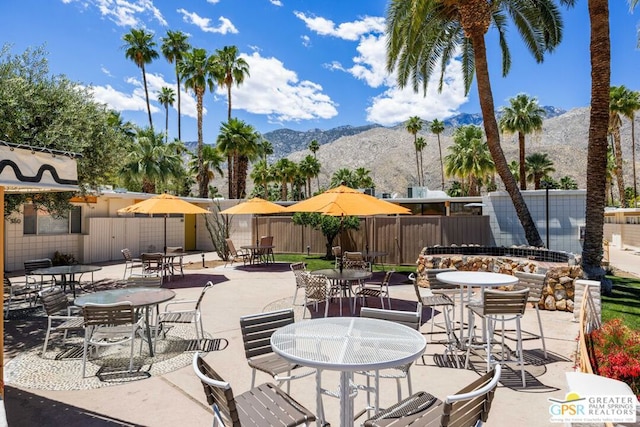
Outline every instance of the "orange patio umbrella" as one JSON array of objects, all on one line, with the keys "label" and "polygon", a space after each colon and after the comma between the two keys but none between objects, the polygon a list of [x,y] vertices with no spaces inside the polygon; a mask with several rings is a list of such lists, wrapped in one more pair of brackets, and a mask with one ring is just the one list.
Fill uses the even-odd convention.
[{"label": "orange patio umbrella", "polygon": [[168,194],[160,194],[140,202],[118,210],[117,212],[122,213],[157,214],[164,214],[164,250],[166,253],[166,224],[167,216],[171,214],[206,214],[210,213],[209,211],[175,196]]},{"label": "orange patio umbrella", "polygon": [[[366,230],[366,217],[376,215],[411,214],[410,210],[399,205],[388,202],[366,194],[344,185],[340,185],[308,199],[299,202],[286,208],[288,212],[315,212],[333,216],[365,216],[365,230]],[[368,251],[368,237],[365,231],[365,236],[367,239],[367,253]]]},{"label": "orange patio umbrella", "polygon": [[[284,207],[258,197],[255,197],[219,212],[222,214],[251,214],[255,215],[266,214],[284,213],[288,212]],[[255,217],[256,227],[256,246],[258,243],[258,230],[257,217]]]}]

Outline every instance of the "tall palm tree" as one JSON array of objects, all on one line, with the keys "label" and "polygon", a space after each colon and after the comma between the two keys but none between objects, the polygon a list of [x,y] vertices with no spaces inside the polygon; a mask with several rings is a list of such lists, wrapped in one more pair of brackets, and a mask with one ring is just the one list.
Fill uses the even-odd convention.
[{"label": "tall palm tree", "polygon": [[370,175],[371,171],[363,167],[358,167],[353,173],[354,178],[356,182],[356,188],[373,188],[374,184],[373,180]]},{"label": "tall palm tree", "polygon": [[153,38],[155,34],[147,32],[143,29],[138,29],[132,28],[129,33],[125,34],[123,37],[125,53],[126,58],[131,60],[141,69],[142,73],[147,108],[150,128],[153,129],[146,75],[145,64],[150,64],[154,59],[158,58],[159,54],[155,49],[156,44]]},{"label": "tall palm tree", "polygon": [[[317,140],[313,139],[309,144],[308,148],[313,153],[314,157],[314,158],[318,159],[316,154],[320,147],[320,145]],[[319,172],[316,176],[317,182],[318,191],[320,190],[319,177]]]},{"label": "tall palm tree", "polygon": [[419,177],[420,175],[422,185],[425,185],[425,177],[423,163],[423,152],[427,145],[427,140],[421,136],[416,138],[415,143],[415,147],[419,155]]},{"label": "tall palm tree", "polygon": [[[206,90],[213,91],[215,86],[215,82],[213,76],[213,62],[212,58],[208,56],[205,49],[195,48],[190,51],[184,53],[182,61],[177,64],[179,74],[182,78],[186,89],[191,90],[195,93],[197,101],[197,128],[198,138],[197,149],[198,169],[199,197],[208,198],[208,190],[205,177],[206,173],[203,156],[203,100]],[[228,170],[228,176],[232,171]]]},{"label": "tall palm tree", "polygon": [[549,158],[547,153],[532,153],[526,157],[525,163],[526,161],[527,180],[532,181],[536,190],[541,189],[541,181],[549,177],[549,173],[555,172],[555,168],[553,166],[553,161]]},{"label": "tall palm tree", "polygon": [[217,72],[216,77],[218,85],[227,88],[228,112],[227,121],[231,120],[232,101],[231,98],[231,88],[235,82],[238,87],[244,82],[245,78],[250,76],[248,63],[242,58],[238,57],[238,48],[235,46],[226,46],[221,49],[216,49],[215,59]]},{"label": "tall palm tree", "polygon": [[178,139],[182,141],[181,134],[181,93],[180,89],[181,85],[181,78],[178,65],[184,55],[191,47],[187,40],[189,36],[179,31],[174,31],[168,30],[166,36],[161,39],[162,43],[161,48],[162,53],[165,58],[170,64],[175,63],[176,82],[177,90],[177,102],[178,124]]},{"label": "tall palm tree", "polygon": [[288,183],[293,182],[297,173],[297,165],[289,159],[285,158],[280,158],[274,165],[274,169],[276,176],[279,180],[281,185],[281,200],[286,201],[288,198]]},{"label": "tall palm tree", "polygon": [[265,163],[267,163],[267,158],[268,156],[273,154],[274,150],[273,146],[271,142],[263,138],[258,144],[258,152],[260,156]]},{"label": "tall palm tree", "polygon": [[444,191],[445,186],[444,171],[444,167],[441,144],[440,135],[445,129],[443,122],[437,119],[435,119],[431,122],[430,129],[431,132],[437,135],[438,146],[439,150],[439,158],[441,166],[441,190]]},{"label": "tall palm tree", "polygon": [[162,87],[160,93],[159,91],[157,100],[164,106],[165,110],[165,142],[168,142],[168,122],[169,106],[173,106],[175,99],[175,94],[174,90],[168,87]]},{"label": "tall palm tree", "polygon": [[299,164],[299,168],[300,172],[306,180],[306,185],[307,197],[311,197],[312,194],[311,189],[311,179],[315,177],[319,174],[320,168],[320,164],[317,159],[310,155],[307,155]]},{"label": "tall palm tree", "polygon": [[262,198],[269,201],[269,184],[273,179],[273,170],[269,166],[267,162],[264,159],[257,162],[252,169],[250,177],[254,182],[254,187],[260,187],[263,189],[263,193]]},{"label": "tall palm tree", "polygon": [[258,143],[261,137],[252,126],[247,124],[243,121],[233,117],[230,121],[222,123],[218,137],[217,144],[222,152],[227,155],[229,181],[232,183],[229,198],[243,198],[246,187],[246,177],[249,159],[258,154]]},{"label": "tall palm tree", "polygon": [[[515,210],[524,230],[529,246],[543,246],[543,242],[515,180],[509,170],[507,162],[501,147],[489,74],[485,39],[485,35],[492,24],[496,28],[503,55],[502,67],[504,76],[508,73],[511,61],[506,38],[506,29],[509,15],[536,60],[542,63],[545,52],[552,51],[559,43],[562,36],[562,24],[558,8],[552,0],[543,0],[532,2],[513,0],[496,1],[478,0],[457,1],[449,0],[392,0],[387,13],[387,70],[391,72],[397,69],[398,84],[403,88],[411,78],[413,90],[417,92],[421,86],[424,93],[435,68],[440,65],[440,91],[444,83],[443,75],[449,60],[460,53],[466,93],[468,93],[475,73],[487,143],[497,170],[512,200]],[[559,0],[565,4],[573,4],[575,0]]]},{"label": "tall palm tree", "polygon": [[518,133],[519,157],[519,164],[520,190],[526,190],[525,143],[525,135],[534,132],[542,130],[543,119],[547,112],[543,108],[539,106],[536,98],[530,97],[527,94],[521,93],[510,99],[510,105],[502,108],[502,115],[499,122],[500,129],[506,133]]},{"label": "tall palm tree", "polygon": [[417,176],[417,185],[422,186],[419,161],[419,157],[417,143],[417,134],[422,128],[422,120],[417,116],[412,116],[406,121],[405,125],[408,132],[413,135],[414,139],[414,149],[416,158]]},{"label": "tall palm tree", "polygon": [[[633,189],[634,201],[637,194],[635,155],[635,112],[640,109],[640,94],[623,86],[613,87],[612,86],[610,96],[610,109],[614,109],[620,115],[630,120],[631,124],[632,154],[633,185]],[[617,137],[620,138],[619,129],[618,127],[617,133]],[[616,123],[621,124],[621,120],[617,120]],[[614,103],[616,107],[612,107]]]},{"label": "tall palm tree", "polygon": [[622,125],[621,115],[628,110],[627,105],[630,91],[624,86],[611,86],[610,91],[609,124],[608,125],[610,134],[613,142],[616,165],[616,174],[620,203],[621,207],[626,207],[625,187],[624,183],[623,166],[622,149],[620,129]]},{"label": "tall palm tree", "polygon": [[330,187],[334,188],[344,184],[345,185],[352,188],[357,188],[357,182],[354,173],[350,169],[346,168],[340,168],[334,172],[330,180]]}]

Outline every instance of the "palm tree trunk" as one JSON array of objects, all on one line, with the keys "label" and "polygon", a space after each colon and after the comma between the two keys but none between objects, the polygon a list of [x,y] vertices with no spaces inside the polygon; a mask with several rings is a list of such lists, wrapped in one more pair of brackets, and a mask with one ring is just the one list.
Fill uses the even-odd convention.
[{"label": "palm tree trunk", "polygon": [[228,100],[228,121],[232,120],[231,119],[231,110],[232,106],[231,95],[231,84],[228,84],[227,86]]},{"label": "palm tree trunk", "polygon": [[227,174],[228,186],[228,195],[229,199],[234,199],[233,184],[233,157],[231,153],[227,155],[227,164],[228,170]]},{"label": "palm tree trunk", "polygon": [[168,141],[168,103],[165,107],[165,143],[169,142]]},{"label": "palm tree trunk", "polygon": [[141,66],[142,73],[144,86],[147,109],[150,127],[153,132],[152,114],[151,116],[149,97],[145,68],[143,62]]},{"label": "palm tree trunk", "polygon": [[178,124],[178,140],[182,141],[181,136],[181,105],[180,84],[180,76],[178,70],[178,61],[176,61],[176,71],[177,93],[177,102]]},{"label": "palm tree trunk", "polygon": [[417,176],[417,185],[419,186],[423,185],[421,183],[420,173],[419,156],[417,147],[416,143],[417,137],[415,133],[414,135],[414,149],[416,158]]},{"label": "palm tree trunk", "polygon": [[420,150],[420,175],[422,182],[423,187],[425,184],[425,179],[424,170],[423,163],[424,165],[423,158],[423,150]]},{"label": "palm tree trunk", "polygon": [[528,244],[537,247],[545,246],[543,242],[515,180],[509,169],[508,164],[500,145],[500,134],[495,114],[495,110],[488,69],[484,34],[471,34],[478,90],[485,132],[487,139],[487,144],[497,171],[500,176],[511,199],[520,222],[523,227]]},{"label": "palm tree trunk", "polygon": [[519,163],[520,185],[520,190],[526,190],[526,180],[525,147],[525,136],[523,132],[518,132],[519,154]]},{"label": "palm tree trunk", "polygon": [[[610,81],[610,48],[608,0],[588,0],[588,7],[591,26],[590,39],[591,71],[592,82],[591,91],[592,97],[591,101],[587,167],[587,184],[585,221],[585,237],[582,254],[582,268],[589,279],[594,280],[604,279],[604,270],[601,265],[603,249],[604,204],[605,196],[607,153],[607,141]],[[611,281],[602,281],[603,291],[606,294],[611,292]]]},{"label": "palm tree trunk", "polygon": [[621,137],[619,128],[615,128],[613,131],[613,137],[615,149],[616,177],[617,181],[621,207],[626,207],[626,202],[624,182],[623,171],[623,166],[621,148]]},{"label": "palm tree trunk", "polygon": [[443,160],[441,144],[440,137],[438,133],[437,135],[439,151],[439,156],[441,167],[441,190],[444,192],[445,188],[444,165]]},{"label": "palm tree trunk", "polygon": [[238,159],[237,176],[238,180],[237,189],[237,198],[244,198],[246,195],[246,181],[248,165],[248,157],[244,155],[238,155]]},{"label": "palm tree trunk", "polygon": [[203,198],[208,197],[208,189],[205,184],[204,174],[205,176],[203,154],[203,100],[204,90],[200,88],[196,90],[197,104],[197,127],[198,139],[197,150],[198,172],[199,193],[199,197]]}]

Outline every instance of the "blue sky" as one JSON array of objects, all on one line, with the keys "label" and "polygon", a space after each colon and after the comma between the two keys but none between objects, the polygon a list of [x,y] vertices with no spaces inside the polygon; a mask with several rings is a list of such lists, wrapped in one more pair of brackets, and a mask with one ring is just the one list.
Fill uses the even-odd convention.
[{"label": "blue sky", "polygon": [[[148,124],[141,73],[134,63],[125,58],[122,37],[133,28],[143,28],[154,33],[158,51],[167,30],[186,32],[192,46],[206,49],[210,53],[227,45],[235,45],[249,64],[251,75],[241,87],[232,89],[233,115],[249,123],[262,133],[281,128],[301,130],[373,123],[392,126],[416,115],[428,120],[443,119],[461,112],[480,112],[475,84],[465,97],[458,62],[449,64],[444,92],[438,94],[433,83],[426,97],[396,88],[394,76],[385,72],[385,49],[384,20],[388,0],[68,0],[5,0],[0,3],[0,14],[3,18],[2,43],[9,43],[15,55],[30,47],[45,46],[51,72],[92,87],[95,99],[121,112],[123,118],[143,126]],[[553,105],[567,110],[588,105],[590,97],[589,30],[587,0],[582,0],[572,9],[563,11],[565,28],[563,44],[541,64],[537,64],[523,47],[514,28],[510,27],[509,41],[513,61],[510,75],[501,77],[501,61],[495,35],[488,35],[488,52],[495,107],[506,105],[509,98],[521,92],[537,97],[541,105]],[[631,15],[626,0],[614,0],[610,2],[612,49],[612,84],[639,90],[640,51],[636,47],[636,32],[640,18],[640,10]],[[155,100],[161,86],[176,87],[174,67],[160,55],[147,69],[154,126],[159,131],[164,129],[165,109]],[[208,143],[214,143],[221,123],[226,120],[226,91],[205,94],[204,140]],[[182,140],[197,141],[195,97],[190,93],[182,92]],[[177,113],[174,106],[169,113],[169,139],[177,137]]]}]

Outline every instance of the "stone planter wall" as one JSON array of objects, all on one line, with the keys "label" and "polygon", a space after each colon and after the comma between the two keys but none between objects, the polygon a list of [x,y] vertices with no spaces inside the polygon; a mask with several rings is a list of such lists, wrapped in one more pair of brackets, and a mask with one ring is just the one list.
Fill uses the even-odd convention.
[{"label": "stone planter wall", "polygon": [[425,269],[444,268],[454,268],[461,271],[486,271],[513,275],[513,271],[522,271],[530,273],[546,273],[546,279],[542,297],[538,304],[539,309],[567,311],[572,312],[574,308],[575,280],[582,279],[582,269],[578,265],[543,268],[535,261],[527,259],[503,257],[455,255],[426,255],[424,249],[417,259],[417,278],[419,286],[428,286],[428,281]]}]

